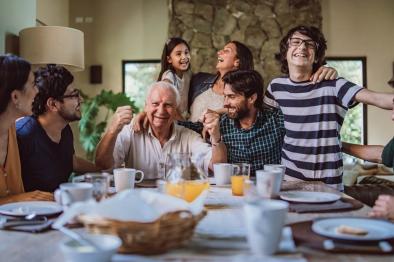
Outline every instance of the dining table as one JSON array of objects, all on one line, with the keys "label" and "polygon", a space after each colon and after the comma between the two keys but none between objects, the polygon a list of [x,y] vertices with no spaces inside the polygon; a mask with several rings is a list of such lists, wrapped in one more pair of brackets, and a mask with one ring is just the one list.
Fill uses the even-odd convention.
[{"label": "dining table", "polygon": [[[204,230],[209,230],[209,226],[219,225],[225,227],[225,222],[242,224],[244,197],[234,197],[231,193],[231,187],[218,187],[211,185],[208,195],[206,207],[207,215],[196,228],[195,233],[191,240],[181,248],[175,249],[159,255],[146,256],[135,254],[116,254],[111,261],[240,261],[244,262],[251,261],[318,261],[383,262],[394,261],[394,256],[385,254],[359,254],[335,253],[302,245],[297,245],[291,250],[279,251],[274,255],[263,258],[254,256],[249,248],[245,234],[237,237],[217,237],[204,235]],[[30,233],[0,230],[0,261],[65,261],[59,245],[68,239],[65,235],[53,229],[42,233]],[[341,212],[314,212],[304,213],[288,212],[285,225],[291,225],[295,223],[310,221],[323,217],[368,217],[371,208],[365,205],[357,209]],[[346,200],[352,198],[320,182],[298,182],[283,181],[280,192],[294,191],[331,192],[339,195]],[[49,193],[37,193],[31,193],[24,198],[15,198],[8,201],[45,200],[54,201]],[[79,232],[85,232],[85,228],[71,228]]]}]

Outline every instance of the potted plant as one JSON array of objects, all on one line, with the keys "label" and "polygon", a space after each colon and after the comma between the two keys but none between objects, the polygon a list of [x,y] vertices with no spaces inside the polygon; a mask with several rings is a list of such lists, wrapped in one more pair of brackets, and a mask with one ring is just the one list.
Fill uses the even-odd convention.
[{"label": "potted plant", "polygon": [[[80,141],[84,150],[86,151],[87,157],[89,160],[93,160],[96,147],[101,138],[102,134],[107,126],[107,122],[110,112],[115,112],[118,106],[131,105],[133,112],[139,112],[133,101],[123,93],[114,93],[110,90],[102,90],[100,94],[94,97],[90,98],[83,94],[84,102],[82,108],[82,117],[79,123]],[[98,114],[101,107],[107,109],[106,115],[103,121],[97,122],[96,118]]]}]

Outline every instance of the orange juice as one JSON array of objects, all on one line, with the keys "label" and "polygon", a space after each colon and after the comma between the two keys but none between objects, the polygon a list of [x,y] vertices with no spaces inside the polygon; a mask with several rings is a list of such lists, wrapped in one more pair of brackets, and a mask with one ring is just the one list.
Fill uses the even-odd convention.
[{"label": "orange juice", "polygon": [[195,200],[203,191],[208,189],[209,188],[209,184],[208,182],[196,181],[188,181],[184,182],[184,194],[183,199],[184,199],[189,202],[191,202]]},{"label": "orange juice", "polygon": [[183,184],[179,183],[168,183],[168,181],[165,185],[165,190],[166,194],[168,194],[177,197],[182,198],[184,192],[183,191]]},{"label": "orange juice", "polygon": [[183,199],[189,202],[191,202],[195,200],[203,191],[209,189],[209,183],[205,181],[183,181],[185,182],[175,183],[167,183],[166,186],[166,193]]},{"label": "orange juice", "polygon": [[232,176],[231,176],[232,194],[236,196],[243,196],[244,180],[248,179],[248,176],[234,175]]}]

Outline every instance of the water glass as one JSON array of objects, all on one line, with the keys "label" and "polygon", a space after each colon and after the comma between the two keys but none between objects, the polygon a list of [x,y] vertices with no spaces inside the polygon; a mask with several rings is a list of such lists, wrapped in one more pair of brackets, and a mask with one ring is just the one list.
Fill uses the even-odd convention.
[{"label": "water glass", "polygon": [[73,183],[80,182],[85,182],[89,183],[93,185],[93,197],[97,200],[95,201],[100,201],[105,198],[107,197],[110,181],[110,175],[107,173],[88,173],[82,176],[76,177],[73,179]]}]

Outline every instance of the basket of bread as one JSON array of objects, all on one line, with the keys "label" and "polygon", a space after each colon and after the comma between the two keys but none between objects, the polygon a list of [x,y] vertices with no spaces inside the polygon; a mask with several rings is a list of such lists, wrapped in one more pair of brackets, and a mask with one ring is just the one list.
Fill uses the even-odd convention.
[{"label": "basket of bread", "polygon": [[206,193],[201,194],[194,202],[190,203],[178,198],[146,190],[131,191],[124,191],[114,196],[99,203],[89,202],[75,204],[63,214],[56,223],[65,223],[73,217],[78,219],[90,233],[101,234],[109,234],[116,235],[122,240],[122,244],[118,252],[150,255],[163,253],[171,249],[180,247],[188,242],[193,235],[195,227],[198,223],[206,214],[204,207],[204,201]]}]

